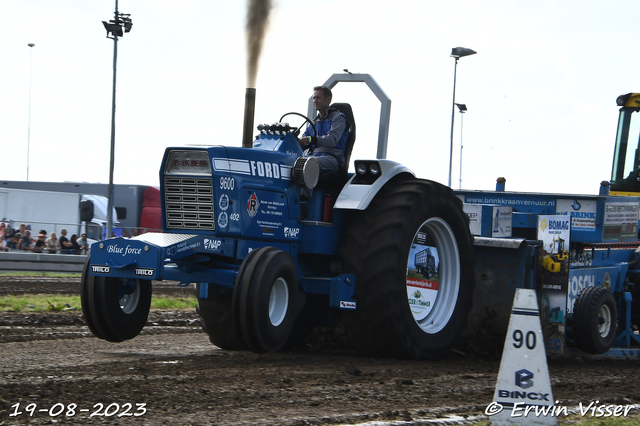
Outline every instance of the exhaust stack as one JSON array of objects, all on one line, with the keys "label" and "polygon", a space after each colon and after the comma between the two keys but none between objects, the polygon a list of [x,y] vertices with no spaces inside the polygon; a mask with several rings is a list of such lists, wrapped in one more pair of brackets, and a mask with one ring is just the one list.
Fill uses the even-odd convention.
[{"label": "exhaust stack", "polygon": [[247,88],[245,96],[245,104],[244,119],[243,132],[242,147],[248,148],[252,148],[253,136],[254,119],[255,109],[255,104],[256,88]]}]

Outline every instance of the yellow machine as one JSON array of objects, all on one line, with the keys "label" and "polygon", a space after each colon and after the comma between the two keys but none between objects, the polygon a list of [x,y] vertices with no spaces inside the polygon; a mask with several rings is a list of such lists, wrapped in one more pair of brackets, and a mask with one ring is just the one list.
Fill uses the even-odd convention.
[{"label": "yellow machine", "polygon": [[568,272],[569,256],[569,252],[565,248],[563,239],[555,238],[551,253],[543,252],[541,256],[539,256],[538,262],[543,268],[552,273],[557,273],[561,272],[565,273]]},{"label": "yellow machine", "polygon": [[552,273],[567,272],[568,270],[568,264],[569,254],[567,250],[563,250],[561,253],[555,254],[547,254],[539,257],[538,262],[542,267]]},{"label": "yellow machine", "polygon": [[617,105],[621,107],[618,124],[611,179],[610,194],[615,195],[640,196],[640,93],[628,93],[617,98]]}]

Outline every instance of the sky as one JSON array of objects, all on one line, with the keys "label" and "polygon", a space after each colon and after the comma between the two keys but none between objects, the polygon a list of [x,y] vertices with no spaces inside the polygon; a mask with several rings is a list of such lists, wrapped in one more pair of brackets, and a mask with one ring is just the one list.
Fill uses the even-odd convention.
[{"label": "sky", "polygon": [[[392,101],[387,159],[407,165],[418,177],[448,184],[454,67],[451,49],[461,45],[478,53],[458,60],[455,102],[467,105],[466,114],[454,113],[452,188],[494,190],[497,177],[506,177],[506,191],[597,194],[601,181],[610,179],[618,111],[615,101],[619,95],[639,90],[640,57],[634,57],[640,3],[636,0],[599,1],[429,0],[350,0],[346,1],[274,0],[257,74],[255,124],[276,122],[286,112],[306,113],[312,88],[344,70],[371,75]],[[133,28],[118,41],[114,184],[158,185],[161,161],[165,148],[201,144],[241,146],[247,61],[245,30],[246,1],[190,0],[119,0],[119,12],[131,14]],[[3,2],[0,7],[6,18],[0,28],[0,49],[4,61],[0,71],[0,180],[27,180],[42,181],[108,182],[114,45],[100,22],[113,19],[114,0],[23,0]],[[380,103],[363,83],[339,83],[334,89],[333,102],[351,102],[357,126],[357,138],[351,160],[376,157]],[[460,143],[463,147],[460,184]]]}]

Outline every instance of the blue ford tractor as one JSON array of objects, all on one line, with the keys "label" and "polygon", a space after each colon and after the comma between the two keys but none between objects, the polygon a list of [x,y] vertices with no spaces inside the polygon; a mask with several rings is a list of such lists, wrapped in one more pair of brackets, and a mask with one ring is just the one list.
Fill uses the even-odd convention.
[{"label": "blue ford tractor", "polygon": [[[174,280],[185,286],[195,282],[202,325],[213,344],[225,350],[278,351],[296,345],[316,326],[344,324],[350,342],[362,354],[420,359],[437,359],[447,354],[458,341],[467,324],[475,284],[473,246],[468,217],[452,190],[435,182],[419,179],[406,167],[385,159],[388,121],[382,120],[377,160],[355,160],[355,173],[342,172],[320,176],[316,158],[304,155],[297,141],[300,129],[283,122],[261,126],[251,148],[227,146],[167,147],[160,170],[163,233],[146,233],[129,239],[113,238],[93,244],[82,275],[82,306],[86,322],[95,336],[115,343],[136,337],[146,323],[152,295],[152,280]],[[340,81],[365,82],[383,102],[383,112],[390,109],[390,100],[368,74],[335,74],[324,84],[331,88]],[[425,277],[415,271],[415,255],[428,249],[438,260],[438,276]],[[347,161],[356,136],[355,121],[348,105],[334,105],[346,115],[350,134]],[[310,198],[302,197],[302,189],[313,190]]]}]

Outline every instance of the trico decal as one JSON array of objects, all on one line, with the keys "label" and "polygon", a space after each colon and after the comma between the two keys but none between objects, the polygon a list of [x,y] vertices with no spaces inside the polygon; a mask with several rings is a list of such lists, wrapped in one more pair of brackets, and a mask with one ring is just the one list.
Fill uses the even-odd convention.
[{"label": "trico decal", "polygon": [[91,271],[94,273],[105,274],[109,274],[110,272],[110,267],[106,266],[91,265]]},{"label": "trico decal", "polygon": [[356,309],[356,302],[344,301],[340,301],[340,308],[343,309]]},{"label": "trico decal", "polygon": [[258,210],[260,204],[255,193],[253,193],[249,199],[247,203],[247,210],[250,217],[252,218],[257,214]]},{"label": "trico decal", "polygon": [[138,276],[153,276],[155,272],[155,270],[153,269],[135,268],[135,275]]},{"label": "trico decal", "polygon": [[284,227],[284,234],[285,238],[296,238],[298,235],[300,231],[300,228],[294,228]]},{"label": "trico decal", "polygon": [[129,245],[125,246],[127,247],[122,247],[117,244],[115,244],[107,247],[107,252],[110,253],[117,254],[121,254],[122,256],[129,255],[140,255],[143,249],[139,248],[132,247]]},{"label": "trico decal", "polygon": [[214,170],[224,172],[268,178],[277,179],[290,180],[290,176],[292,167],[275,163],[264,162],[255,160],[247,160],[224,158],[212,158],[212,162]]},{"label": "trico decal", "polygon": [[204,246],[205,250],[217,250],[221,247],[222,241],[218,240],[212,240],[204,238]]}]

